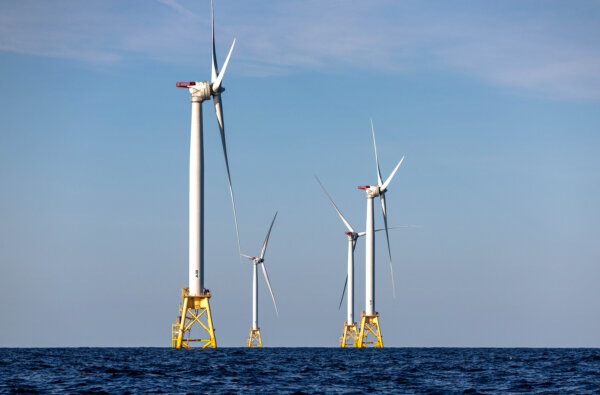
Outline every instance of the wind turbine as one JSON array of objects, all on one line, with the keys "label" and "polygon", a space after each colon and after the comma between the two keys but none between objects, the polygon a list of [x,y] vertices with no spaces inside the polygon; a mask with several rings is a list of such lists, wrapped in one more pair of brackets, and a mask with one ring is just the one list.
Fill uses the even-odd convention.
[{"label": "wind turbine", "polygon": [[[225,89],[221,84],[235,44],[235,38],[222,68],[219,72],[215,48],[214,23],[214,8],[211,0],[212,52],[212,58],[211,81],[176,82],[176,86],[188,89],[191,96],[190,100],[192,104],[189,179],[189,287],[182,290],[182,303],[179,308],[178,322],[173,325],[172,336],[172,346],[176,348],[186,347],[191,349],[190,342],[195,341],[202,342],[202,348],[209,347],[216,348],[216,342],[210,309],[209,300],[211,293],[204,286],[204,167],[203,134],[202,103],[212,97],[219,126],[235,223],[238,251],[240,253],[240,245],[237,216],[232,186],[226,145],[222,102],[221,96]],[[208,339],[190,339],[189,335],[192,327],[197,321],[208,333]],[[206,325],[199,320],[203,314],[206,318]],[[183,339],[186,332],[188,334],[187,341]]]},{"label": "wind turbine", "polygon": [[264,259],[265,254],[271,231],[278,213],[276,212],[264,241],[261,252],[260,257],[254,257],[243,254],[240,254],[253,262],[253,316],[252,325],[247,343],[247,347],[262,347],[262,343],[260,329],[258,326],[258,285],[257,266],[262,264],[262,270],[272,298],[277,315],[278,311],[273,291],[270,283],[265,264]]},{"label": "wind turbine", "polygon": [[[347,235],[348,243],[348,251],[347,274],[339,306],[340,308],[347,288],[348,293],[347,304],[347,319],[344,325],[343,335],[340,338],[340,347],[345,348],[352,342],[354,346],[357,346],[358,334],[356,322],[354,320],[354,251],[358,238],[366,235],[366,232],[356,232],[347,220],[342,214],[325,188],[318,177],[314,176],[326,195],[341,220],[348,230],[345,234]],[[418,227],[414,225],[407,225],[403,226],[396,226],[390,227],[387,229]],[[377,232],[384,230],[383,228],[373,230]]]},{"label": "wind turbine", "polygon": [[[365,282],[365,311],[362,312],[361,319],[360,332],[358,338],[357,347],[365,347],[372,344],[375,347],[383,347],[379,323],[379,315],[375,309],[375,265],[374,212],[373,201],[375,197],[379,196],[381,204],[385,228],[390,265],[393,292],[395,298],[395,288],[391,255],[391,250],[389,240],[385,194],[390,183],[404,159],[404,155],[400,160],[388,178],[384,182],[382,179],[378,159],[373,123],[371,119],[372,134],[374,146],[378,181],[377,185],[358,186],[358,189],[365,190],[367,201],[366,226],[366,243]],[[375,335],[376,341],[368,342],[364,339],[370,334]]]}]

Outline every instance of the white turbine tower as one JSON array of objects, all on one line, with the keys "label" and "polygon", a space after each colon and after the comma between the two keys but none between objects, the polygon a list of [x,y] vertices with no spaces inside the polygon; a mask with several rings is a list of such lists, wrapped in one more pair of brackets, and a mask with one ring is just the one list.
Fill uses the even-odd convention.
[{"label": "white turbine tower", "polygon": [[[372,132],[377,170],[378,184],[369,186],[359,186],[358,188],[366,191],[367,202],[366,225],[366,243],[365,282],[365,310],[361,315],[361,321],[360,330],[357,347],[365,347],[372,344],[375,347],[383,347],[383,345],[378,318],[379,316],[375,309],[375,265],[374,212],[373,199],[379,195],[381,204],[384,222],[390,263],[391,277],[394,296],[395,296],[395,288],[388,229],[387,222],[387,214],[385,196],[388,187],[391,181],[404,159],[404,155],[400,160],[388,178],[383,182],[379,166],[373,123],[371,119]],[[364,339],[370,334],[374,335],[377,340],[370,342]]]},{"label": "white turbine tower", "polygon": [[278,314],[278,311],[274,295],[267,272],[264,260],[265,254],[271,231],[277,215],[277,212],[276,212],[264,241],[261,252],[260,257],[254,257],[243,254],[240,254],[253,262],[253,314],[252,325],[247,343],[247,347],[262,347],[262,341],[260,331],[258,324],[258,283],[257,266],[262,264],[262,270],[268,287],[273,301],[276,313]]},{"label": "white turbine tower", "polygon": [[[216,342],[209,303],[210,293],[204,286],[204,161],[202,103],[212,97],[219,126],[234,216],[238,249],[240,251],[238,224],[227,153],[221,96],[225,89],[221,84],[232,52],[235,44],[235,38],[220,72],[218,67],[215,50],[214,23],[214,8],[211,0],[212,50],[212,60],[211,81],[178,82],[175,86],[188,88],[191,98],[192,107],[190,149],[189,186],[189,287],[182,290],[183,303],[180,307],[178,323],[173,325],[172,345],[176,348],[184,347],[190,348],[190,341],[197,341],[204,342],[201,348],[210,347],[216,348]],[[192,326],[197,321],[208,333],[208,339],[190,339],[189,336]],[[200,322],[200,317],[204,315],[207,321],[206,325]],[[187,340],[183,340],[186,333],[188,334]]]},{"label": "white turbine tower", "polygon": [[[347,348],[350,342],[356,347],[358,334],[356,322],[354,320],[354,251],[358,238],[366,235],[366,232],[356,232],[347,220],[342,214],[325,188],[320,181],[318,177],[314,176],[326,195],[341,220],[348,230],[346,233],[348,241],[347,268],[347,274],[339,306],[340,308],[347,288],[348,295],[347,302],[347,318],[345,323],[342,337],[340,339],[340,347]],[[418,226],[412,225],[406,225],[404,226],[396,226],[390,227],[387,229],[409,228]],[[383,228],[373,230],[377,232],[384,230]]]}]

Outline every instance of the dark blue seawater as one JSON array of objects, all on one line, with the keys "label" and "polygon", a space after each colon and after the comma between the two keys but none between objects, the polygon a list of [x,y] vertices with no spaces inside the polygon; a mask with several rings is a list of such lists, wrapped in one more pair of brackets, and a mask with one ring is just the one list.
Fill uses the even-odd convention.
[{"label": "dark blue seawater", "polygon": [[423,348],[351,349],[323,348],[268,348],[260,349],[224,348],[213,350],[177,350],[157,348],[74,348],[18,349],[0,349],[0,392],[47,393],[253,393],[259,392],[344,393],[384,392],[393,393],[525,393],[555,394],[578,393],[600,393],[600,349],[513,349]]}]

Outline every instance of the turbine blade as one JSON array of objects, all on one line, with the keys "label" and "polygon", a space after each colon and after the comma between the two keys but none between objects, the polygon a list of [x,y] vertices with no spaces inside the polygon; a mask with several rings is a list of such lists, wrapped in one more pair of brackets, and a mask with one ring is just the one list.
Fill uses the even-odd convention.
[{"label": "turbine blade", "polygon": [[213,92],[217,92],[219,89],[228,64],[236,41],[235,37],[233,41],[233,42],[222,69],[219,73],[217,78],[216,79],[212,84],[212,88]]},{"label": "turbine blade", "polygon": [[386,235],[388,251],[390,260],[391,282],[392,280],[393,295],[395,299],[395,284],[393,270],[391,253],[391,249],[390,245],[388,228],[387,221],[385,194],[381,192],[380,197],[384,221]]},{"label": "turbine blade", "polygon": [[404,159],[404,156],[403,156],[393,171],[385,182],[381,188],[384,192],[385,191],[399,167],[402,163]]},{"label": "turbine blade", "polygon": [[212,83],[217,79],[218,73],[218,68],[216,56],[215,45],[214,22],[214,7],[213,0],[211,0],[211,17],[212,39],[212,62],[211,79],[211,83]]},{"label": "turbine blade", "polygon": [[223,145],[224,143],[225,145],[224,119],[223,114],[223,109],[220,92],[218,93],[213,95],[213,101],[215,108],[216,115],[220,130]]},{"label": "turbine blade", "polygon": [[228,182],[232,204],[233,211],[235,223],[237,241],[238,247],[238,251],[241,255],[241,249],[238,224],[237,215],[234,196],[233,192],[229,166],[228,159],[226,143],[224,127],[223,113],[221,99],[219,94],[213,95],[213,99],[215,107],[216,114],[219,125],[221,139],[224,156],[226,167]]},{"label": "turbine blade", "polygon": [[[415,225],[405,225],[401,226],[393,226],[386,228],[388,229],[392,229],[409,228],[414,228],[421,227],[423,226]],[[375,232],[381,231],[386,229],[384,228],[377,228],[379,229],[375,229]]]},{"label": "turbine blade", "polygon": [[278,213],[276,212],[271,224],[268,232],[264,241],[261,252],[260,259],[264,259],[264,256],[266,251],[267,245],[270,235],[272,228]]},{"label": "turbine blade", "polygon": [[[420,225],[406,225],[402,226],[396,226],[388,227],[388,229],[407,228],[416,228],[423,227]],[[366,235],[366,232],[359,232],[357,233],[358,237],[361,237]],[[379,228],[374,230],[375,232],[379,232],[380,231],[385,230],[385,228]]]},{"label": "turbine blade", "polygon": [[372,134],[374,146],[376,161],[377,168],[378,184],[380,187],[382,184],[382,179],[379,165],[375,137],[373,123],[372,118],[371,120]]},{"label": "turbine blade", "polygon": [[248,256],[250,255],[241,254],[240,255],[249,259],[253,259],[255,257]]},{"label": "turbine blade", "polygon": [[266,269],[265,263],[263,261],[262,263],[262,267],[265,278],[266,281],[273,301],[276,312],[277,316],[278,314],[278,310],[275,299],[274,295],[269,279]]},{"label": "turbine blade", "polygon": [[[344,287],[340,301],[338,308],[338,310],[340,309],[343,301],[347,286],[348,280],[348,275],[346,275],[345,284],[344,282]],[[356,244],[356,239],[353,239],[352,246],[352,253],[354,253],[354,251]]]},{"label": "turbine blade", "polygon": [[317,176],[315,174],[315,177],[324,192],[333,206],[342,221],[348,229],[351,232],[355,233],[354,229],[353,229],[349,223],[341,213],[326,190],[322,184]]},{"label": "turbine blade", "polygon": [[346,274],[346,279],[345,281],[343,290],[339,304],[338,309],[339,311],[341,308],[341,306],[343,302],[346,291],[348,279],[348,277]]}]

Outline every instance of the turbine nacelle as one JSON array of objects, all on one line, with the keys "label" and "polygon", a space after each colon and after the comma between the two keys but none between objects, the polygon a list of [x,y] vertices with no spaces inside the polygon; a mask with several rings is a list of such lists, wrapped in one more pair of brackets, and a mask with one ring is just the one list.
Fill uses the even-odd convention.
[{"label": "turbine nacelle", "polygon": [[358,233],[349,231],[348,232],[344,232],[348,237],[351,240],[357,240],[360,235]]},{"label": "turbine nacelle", "polygon": [[382,195],[386,192],[386,189],[381,188],[381,186],[375,185],[376,186],[370,185],[372,186],[358,186],[358,189],[365,190],[369,198],[373,198]]},{"label": "turbine nacelle", "polygon": [[264,262],[264,259],[260,257],[253,257],[243,254],[241,255],[244,257],[245,257],[251,261],[255,264],[260,264]]},{"label": "turbine nacelle", "polygon": [[193,81],[189,82],[177,82],[176,87],[184,88],[188,88],[189,92],[192,97],[192,100],[202,100],[200,101],[210,100],[212,93],[210,83],[207,81]]}]

